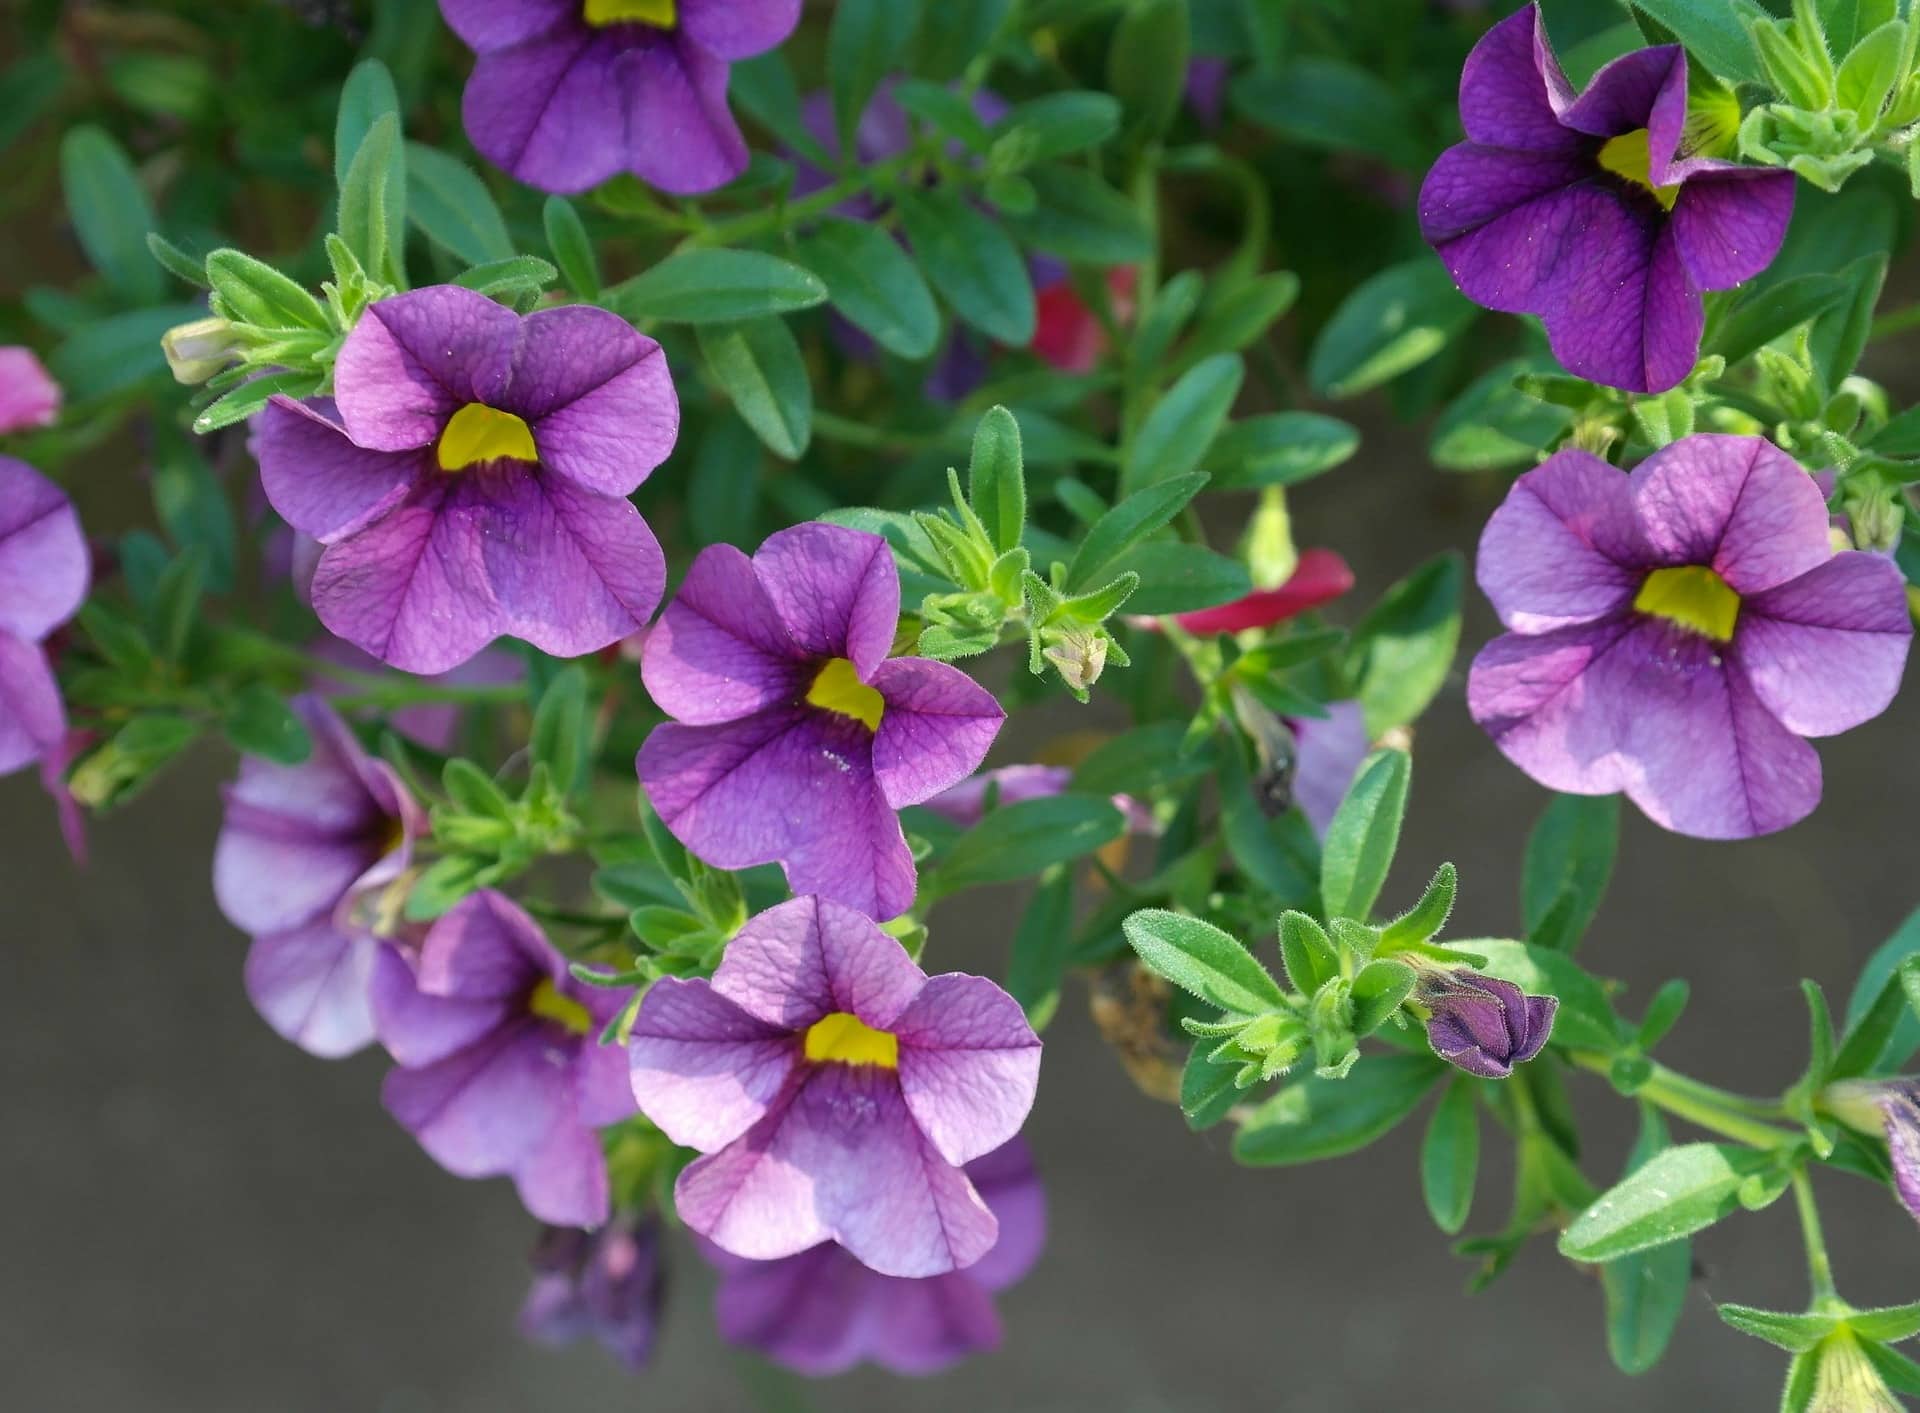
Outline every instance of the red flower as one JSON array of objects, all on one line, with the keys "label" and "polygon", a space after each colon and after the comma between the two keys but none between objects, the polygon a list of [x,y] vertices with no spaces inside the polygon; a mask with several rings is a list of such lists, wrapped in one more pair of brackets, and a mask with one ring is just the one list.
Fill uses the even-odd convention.
[{"label": "red flower", "polygon": [[1295,571],[1285,583],[1276,589],[1256,591],[1227,604],[1175,615],[1172,620],[1185,631],[1196,634],[1209,634],[1269,627],[1341,597],[1353,587],[1354,577],[1350,567],[1336,551],[1315,548],[1302,551]]}]

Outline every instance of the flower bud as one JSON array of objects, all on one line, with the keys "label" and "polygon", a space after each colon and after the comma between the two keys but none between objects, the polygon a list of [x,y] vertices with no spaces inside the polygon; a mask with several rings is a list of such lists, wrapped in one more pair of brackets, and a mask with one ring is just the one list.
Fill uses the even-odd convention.
[{"label": "flower bud", "polygon": [[1820,1108],[1849,1127],[1886,1140],[1892,1162],[1896,1194],[1916,1220],[1920,1220],[1920,1078],[1904,1077],[1881,1080],[1846,1080],[1829,1084],[1819,1095]]},{"label": "flower bud", "polygon": [[1825,1338],[1814,1352],[1817,1364],[1812,1395],[1806,1406],[1807,1413],[1901,1413],[1901,1405],[1893,1396],[1883,1378],[1852,1331],[1843,1327]]},{"label": "flower bud", "polygon": [[1047,637],[1051,639],[1043,650],[1044,658],[1055,666],[1067,687],[1076,693],[1085,692],[1097,682],[1106,664],[1111,639],[1103,628],[1073,624],[1048,630]]},{"label": "flower bud", "polygon": [[1427,965],[1420,968],[1414,997],[1432,1011],[1428,1024],[1429,1041],[1436,1054],[1469,1073],[1486,1078],[1508,1078],[1514,1066],[1535,1057],[1550,1035],[1559,1000],[1553,997],[1527,995],[1516,984],[1462,968],[1445,968]]},{"label": "flower bud", "polygon": [[239,346],[234,326],[228,321],[214,316],[170,328],[161,339],[163,353],[176,382],[190,386],[205,383],[227,367]]},{"label": "flower bud", "polygon": [[0,435],[50,425],[57,417],[62,401],[63,392],[31,350],[21,346],[0,346]]}]

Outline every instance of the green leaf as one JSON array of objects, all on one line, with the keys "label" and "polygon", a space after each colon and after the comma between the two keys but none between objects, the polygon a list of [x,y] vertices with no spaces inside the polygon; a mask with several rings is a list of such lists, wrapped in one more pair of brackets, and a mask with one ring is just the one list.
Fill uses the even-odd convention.
[{"label": "green leaf", "polygon": [[1449,1069],[1444,1063],[1427,1054],[1366,1055],[1343,1080],[1307,1076],[1291,1082],[1249,1115],[1232,1144],[1235,1160],[1249,1166],[1285,1166],[1352,1153],[1381,1137],[1408,1116]]},{"label": "green leaf", "polygon": [[336,188],[345,188],[352,162],[375,123],[384,116],[391,115],[400,121],[400,104],[392,76],[386,65],[377,59],[366,59],[356,65],[343,86],[337,111],[334,137],[333,166]]},{"label": "green leaf", "polygon": [[1149,485],[1185,475],[1198,468],[1223,425],[1241,388],[1245,372],[1243,360],[1236,354],[1219,354],[1192,367],[1155,404],[1129,444],[1123,481],[1133,487]]},{"label": "green leaf", "polygon": [[1793,1353],[1803,1353],[1811,1350],[1838,1326],[1840,1319],[1834,1315],[1773,1312],[1731,1303],[1716,1305],[1716,1311],[1722,1320],[1734,1329]]},{"label": "green leaf", "polygon": [[932,295],[917,265],[886,230],[877,225],[830,216],[799,247],[800,258],[824,281],[834,308],[891,353],[916,362],[931,356],[938,342],[941,322]]},{"label": "green leaf", "polygon": [[1571,952],[1594,919],[1610,880],[1618,845],[1620,809],[1618,796],[1581,796],[1555,795],[1528,836],[1521,890],[1523,925],[1531,941],[1541,946]]},{"label": "green leaf", "polygon": [[910,243],[929,280],[957,317],[1000,343],[1023,348],[1032,341],[1038,314],[1028,266],[1008,234],[957,191],[938,188],[902,194],[896,205]]},{"label": "green leaf", "polygon": [[969,97],[960,89],[920,78],[909,78],[896,83],[891,92],[894,100],[900,107],[935,134],[951,139],[962,147],[976,153],[985,153],[990,140],[988,129]]},{"label": "green leaf", "polygon": [[1903,1341],[1920,1333],[1920,1301],[1892,1307],[1880,1307],[1858,1311],[1847,1317],[1847,1322],[1854,1332],[1863,1338],[1879,1342],[1894,1343]]},{"label": "green leaf", "polygon": [[66,81],[66,69],[57,51],[49,49],[23,55],[0,75],[0,153],[4,153],[24,133],[30,129],[61,95]]},{"label": "green leaf", "polygon": [[86,324],[59,344],[48,357],[48,369],[72,401],[118,392],[156,374],[163,374],[166,366],[159,341],[169,328],[205,316],[204,305],[189,303],[131,310]]},{"label": "green leaf", "polygon": [[854,133],[881,79],[891,70],[915,31],[921,8],[919,0],[840,0],[834,11],[827,42],[827,73],[840,149],[848,154],[855,150]]},{"label": "green leaf", "polygon": [[[1875,950],[1863,967],[1847,1006],[1842,1054],[1849,1066],[1858,1062],[1867,1047],[1864,1037],[1871,1015],[1887,1004],[1889,985],[1895,985],[1903,964],[1920,954],[1920,909],[1916,909],[1884,943]],[[1886,1073],[1902,1070],[1920,1049],[1920,1018],[1910,1010],[1904,1015],[1894,1012],[1894,1024],[1878,1050],[1857,1073]]]},{"label": "green leaf", "polygon": [[406,143],[407,216],[429,239],[472,267],[511,258],[515,253],[504,219],[486,186],[476,174],[462,162],[425,143]]},{"label": "green leaf", "polygon": [[1482,958],[1481,969],[1494,977],[1512,982],[1528,994],[1551,995],[1561,1001],[1554,1022],[1552,1042],[1566,1047],[1611,1053],[1619,1047],[1620,1026],[1603,985],[1564,954],[1508,939],[1471,939],[1447,944],[1445,950],[1476,954]]},{"label": "green leaf", "polygon": [[1416,979],[1413,969],[1403,962],[1389,958],[1380,958],[1367,962],[1354,976],[1351,993],[1354,1006],[1353,1033],[1364,1038],[1379,1029],[1397,1012],[1412,992]]},{"label": "green leaf", "polygon": [[1021,1005],[1034,1029],[1043,1030],[1056,1011],[1067,968],[1073,929],[1073,895],[1071,870],[1060,866],[1045,876],[1029,901],[1014,936],[1007,974],[1007,990]]},{"label": "green leaf", "polygon": [[273,396],[283,394],[301,401],[318,393],[322,385],[321,377],[313,372],[269,374],[240,385],[202,410],[194,420],[192,430],[201,435],[247,420],[264,407]]},{"label": "green leaf", "polygon": [[1077,167],[1054,166],[1036,169],[1027,175],[1037,200],[1031,211],[1007,217],[1007,227],[1026,246],[1075,264],[1109,266],[1137,264],[1152,257],[1153,235],[1135,204],[1091,172]]},{"label": "green leaf", "polygon": [[1003,805],[992,811],[947,849],[930,878],[923,882],[923,894],[947,894],[969,887],[1011,881],[1043,871],[1047,867],[1083,856],[1123,835],[1126,821],[1109,799],[1075,794],[1064,794]]},{"label": "green leaf", "polygon": [[993,153],[995,164],[1007,170],[1016,170],[1099,146],[1119,132],[1123,113],[1120,102],[1109,94],[1085,91],[1054,92],[1015,106],[996,126]]},{"label": "green leaf", "polygon": [[234,248],[211,251],[204,261],[204,276],[230,319],[270,329],[331,329],[327,312],[314,295],[276,269]]},{"label": "green leaf", "polygon": [[1435,464],[1446,471],[1478,471],[1530,465],[1560,437],[1572,419],[1572,411],[1542,401],[1519,390],[1513,380],[1520,375],[1545,371],[1545,365],[1530,359],[1513,359],[1499,365],[1477,379],[1445,408],[1434,427],[1428,449]]},{"label": "green leaf", "polygon": [[1186,0],[1141,0],[1128,8],[1115,28],[1107,56],[1107,90],[1120,100],[1126,116],[1125,134],[1129,141],[1137,142],[1158,136],[1170,126],[1181,105],[1191,44],[1191,27]]},{"label": "green leaf", "polygon": [[1197,1132],[1213,1127],[1224,1120],[1243,1092],[1235,1080],[1243,1064],[1233,1059],[1215,1061],[1209,1057],[1217,1042],[1209,1038],[1196,1043],[1182,1072],[1179,1104],[1190,1129]]},{"label": "green leaf", "polygon": [[1066,584],[1069,592],[1079,592],[1091,587],[1115,561],[1129,549],[1173,519],[1209,481],[1205,473],[1192,473],[1161,479],[1126,498],[1102,515],[1083,539],[1067,568]]},{"label": "green leaf", "polygon": [[536,295],[559,276],[555,265],[538,257],[527,255],[517,255],[509,258],[471,267],[455,276],[451,283],[493,297],[515,298]]},{"label": "green leaf", "polygon": [[994,406],[982,417],[973,440],[968,479],[968,501],[994,548],[1003,554],[1019,545],[1026,523],[1027,501],[1020,431],[1017,421],[1005,407]]},{"label": "green leaf", "polygon": [[1291,485],[1314,477],[1350,459],[1359,446],[1360,434],[1350,424],[1329,416],[1306,412],[1283,412],[1255,416],[1225,427],[1204,457],[1213,474],[1215,490]]},{"label": "green leaf", "polygon": [[603,292],[602,304],[629,320],[658,320],[670,323],[730,323],[795,312],[825,303],[827,286],[807,269],[761,252],[720,249],[695,249],[673,255],[647,271]]},{"label": "green leaf", "polygon": [[1112,566],[1115,574],[1137,574],[1139,582],[1127,602],[1129,613],[1148,615],[1179,613],[1215,606],[1242,597],[1253,590],[1248,569],[1242,562],[1200,545],[1170,541],[1139,544]]},{"label": "green leaf", "polygon": [[1475,318],[1475,307],[1461,295],[1436,257],[1426,256],[1385,269],[1360,285],[1344,300],[1315,340],[1308,362],[1308,380],[1317,394],[1334,398],[1354,396],[1378,386],[1431,359]]},{"label": "green leaf", "polygon": [[1714,75],[1729,83],[1764,83],[1764,77],[1747,26],[1770,18],[1754,0],[1721,0],[1704,5],[1697,0],[1630,0],[1631,5],[1664,26]]},{"label": "green leaf", "polygon": [[1289,62],[1276,71],[1248,73],[1232,84],[1229,98],[1235,110],[1250,121],[1295,142],[1334,151],[1357,151],[1401,167],[1417,167],[1425,155],[1414,136],[1418,127],[1401,90],[1364,68],[1332,58],[1308,57]]},{"label": "green leaf", "polygon": [[375,119],[355,154],[339,190],[337,229],[342,240],[374,279],[396,287],[405,286],[403,255],[406,221],[406,162],[398,115],[389,112]]},{"label": "green leaf", "polygon": [[1310,996],[1342,972],[1339,951],[1319,923],[1303,912],[1289,910],[1282,913],[1278,921],[1278,934],[1283,963],[1289,980],[1295,989]]},{"label": "green leaf", "polygon": [[590,740],[587,719],[587,678],[581,666],[574,664],[562,668],[547,685],[534,716],[530,740],[531,761],[546,765],[556,789],[564,796],[571,792],[587,763]]},{"label": "green leaf", "polygon": [[1840,301],[1848,292],[1848,284],[1837,275],[1812,273],[1757,288],[1739,300],[1708,341],[1702,352],[1722,355],[1731,366],[1768,344],[1820,315]]},{"label": "green leaf", "polygon": [[1442,930],[1453,908],[1457,890],[1457,871],[1452,863],[1442,863],[1415,906],[1391,922],[1382,932],[1381,948],[1386,953],[1428,943]]},{"label": "green leaf", "polygon": [[224,712],[222,723],[226,737],[238,751],[283,765],[296,765],[308,759],[312,749],[312,739],[306,727],[278,694],[264,684],[252,683],[238,690]]},{"label": "green leaf", "polygon": [[1252,1016],[1283,1007],[1285,997],[1275,980],[1242,944],[1220,929],[1197,918],[1158,909],[1137,910],[1123,921],[1124,935],[1144,965],[1173,984],[1222,1011]]},{"label": "green leaf", "polygon": [[1185,750],[1185,724],[1174,721],[1158,721],[1128,730],[1101,743],[1073,770],[1073,789],[1092,794],[1134,793],[1140,795],[1203,775],[1212,768],[1211,758],[1207,750]]},{"label": "green leaf", "polygon": [[758,440],[739,418],[722,415],[711,420],[695,452],[687,501],[688,522],[698,545],[729,543],[739,546],[751,545],[759,538],[754,532],[760,495],[759,481],[764,460]]},{"label": "green leaf", "polygon": [[959,78],[972,60],[986,48],[1012,11],[1014,0],[939,0],[923,9],[909,70],[933,81],[944,82]]},{"label": "green leaf", "polygon": [[[1693,1265],[1691,1243],[1683,1238],[1607,1262],[1601,1269],[1609,1353],[1617,1367],[1630,1374],[1644,1373],[1656,1365],[1665,1352],[1684,1308]],[[1656,1110],[1642,1105],[1642,1135],[1627,1169],[1632,1173],[1670,1145],[1666,1126]]]},{"label": "green leaf", "polygon": [[1576,1261],[1608,1261],[1686,1237],[1724,1218],[1739,1206],[1738,1193],[1743,1182],[1772,1163],[1769,1155],[1730,1145],[1698,1143],[1673,1147],[1658,1154],[1598,1199],[1569,1226],[1558,1242],[1561,1254]]},{"label": "green leaf", "polygon": [[1428,561],[1388,590],[1355,630],[1350,641],[1348,671],[1360,684],[1358,695],[1364,707],[1369,737],[1374,738],[1417,717],[1436,695],[1450,670],[1461,634],[1464,560],[1457,552],[1448,552]]},{"label": "green leaf", "polygon": [[1247,881],[1278,903],[1301,907],[1314,905],[1317,898],[1317,852],[1310,829],[1300,830],[1298,816],[1290,812],[1269,818],[1256,796],[1236,749],[1220,752],[1220,831],[1231,858]]},{"label": "green leaf", "polygon": [[1206,308],[1180,355],[1182,362],[1208,357],[1216,353],[1239,351],[1263,337],[1297,300],[1301,281],[1290,271],[1276,271],[1250,279],[1231,278],[1215,285],[1208,298]]},{"label": "green leaf", "polygon": [[1907,957],[1886,979],[1879,994],[1850,1029],[1840,1050],[1823,1079],[1849,1079],[1868,1073],[1882,1063],[1897,1032],[1920,1015],[1920,957]]},{"label": "green leaf", "polygon": [[89,262],[121,296],[142,305],[159,300],[166,293],[163,272],[149,256],[144,237],[157,225],[155,213],[130,160],[114,139],[98,126],[89,124],[70,127],[60,144],[59,162],[62,188],[68,214]]},{"label": "green leaf", "polygon": [[601,277],[595,249],[576,208],[564,197],[555,195],[549,197],[543,209],[543,227],[549,249],[567,287],[577,298],[586,301],[597,301],[601,293]]},{"label": "green leaf", "polygon": [[1856,368],[1869,340],[1874,312],[1886,279],[1890,256],[1881,252],[1861,257],[1838,270],[1838,278],[1847,286],[1847,294],[1835,305],[1816,318],[1808,341],[1816,372],[1828,393],[1835,390]]},{"label": "green leaf", "polygon": [[798,460],[810,442],[813,405],[811,383],[799,345],[783,319],[765,318],[734,324],[699,324],[695,334],[709,370],[747,424],[770,450],[787,461]]},{"label": "green leaf", "polygon": [[1448,1235],[1458,1234],[1469,1216],[1477,1179],[1480,1133],[1473,1080],[1458,1076],[1443,1094],[1431,1116],[1422,1144],[1420,1164],[1423,1197],[1437,1226]]},{"label": "green leaf", "polygon": [[1405,751],[1388,749],[1374,752],[1362,764],[1328,828],[1323,847],[1321,889],[1327,916],[1365,921],[1385,881],[1398,844],[1410,778],[1411,760]]}]

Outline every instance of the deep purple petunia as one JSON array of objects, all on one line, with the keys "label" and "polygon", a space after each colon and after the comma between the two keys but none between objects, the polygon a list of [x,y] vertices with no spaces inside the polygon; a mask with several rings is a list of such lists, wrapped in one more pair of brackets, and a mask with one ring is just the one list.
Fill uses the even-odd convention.
[{"label": "deep purple petunia", "polygon": [[76,514],[65,492],[28,464],[0,455],[0,775],[18,770],[55,752],[67,738],[67,720],[59,688],[41,642],[73,616],[86,596],[91,570],[90,555]]},{"label": "deep purple petunia", "polygon": [[536,1273],[519,1314],[518,1327],[525,1337],[548,1346],[561,1346],[590,1336],[629,1368],[638,1371],[649,1361],[657,1336],[664,1285],[659,1220],[651,1214],[618,1213],[596,1232],[554,1226],[544,1229],[531,1261]]},{"label": "deep purple petunia", "polygon": [[461,1177],[511,1176],[528,1211],[550,1225],[596,1227],[609,1220],[609,1179],[597,1129],[631,1116],[634,1107],[621,1048],[599,1044],[600,1031],[626,1003],[627,994],[576,982],[563,958],[524,911],[496,891],[473,894],[433,924],[415,953],[388,947],[376,965],[371,992],[379,1038],[398,1064],[383,1083],[382,1103],[442,1166]]},{"label": "deep purple petunia", "polygon": [[1762,272],[1780,248],[1792,210],[1795,179],[1791,173],[1718,161],[1687,150],[1687,57],[1677,44],[1639,50],[1607,64],[1576,97],[1558,65],[1536,6],[1530,5],[1488,31],[1468,58],[1461,79],[1460,109],[1468,140],[1444,152],[1425,180],[1418,203],[1422,231],[1467,297],[1494,310],[1542,315],[1555,356],[1575,375],[1631,391],[1661,392],[1683,381],[1698,359],[1704,319],[1701,291],[1727,289]]},{"label": "deep purple petunia", "polygon": [[541,190],[572,194],[627,171],[660,190],[681,195],[713,190],[736,178],[748,165],[748,149],[726,103],[730,64],[770,50],[785,40],[798,23],[802,0],[439,0],[447,23],[478,55],[462,101],[465,128],[477,151],[518,179]]},{"label": "deep purple petunia", "polygon": [[817,897],[801,897],[758,914],[733,938],[711,980],[662,979],[647,992],[632,1026],[629,1049],[633,1092],[642,1112],[676,1142],[706,1154],[682,1171],[676,1186],[677,1211],[690,1228],[736,1256],[771,1261],[836,1240],[860,1262],[885,1275],[927,1277],[970,1266],[994,1248],[999,1225],[961,1168],[1014,1138],[1033,1103],[1042,1047],[1016,1001],[989,979],[954,973],[929,978],[897,942],[859,912]]},{"label": "deep purple petunia", "polygon": [[1811,812],[1821,793],[1820,759],[1802,738],[1842,732],[1884,711],[1898,689],[1912,634],[1900,572],[1884,558],[1856,551],[1834,553],[1820,489],[1790,457],[1761,438],[1698,434],[1662,449],[1627,476],[1585,451],[1565,449],[1517,481],[1482,535],[1477,580],[1510,632],[1487,645],[1473,663],[1468,689],[1470,712],[1510,759],[1549,788],[1577,794],[1624,792],[1658,824],[1698,837],[1737,838],[1783,829]]},{"label": "deep purple petunia", "polygon": [[1527,994],[1516,984],[1464,968],[1422,967],[1418,979],[1415,997],[1432,1012],[1427,1024],[1429,1043],[1436,1054],[1464,1071],[1483,1078],[1506,1079],[1515,1066],[1535,1057],[1550,1037],[1559,1001],[1555,996]]},{"label": "deep purple petunia", "polygon": [[881,536],[814,522],[775,533],[751,559],[730,545],[709,546],[697,557],[675,600],[646,638],[642,660],[644,682],[657,705],[675,720],[653,730],[638,756],[638,772],[655,812],[689,849],[715,868],[736,869],[779,860],[795,893],[818,893],[884,920],[907,910],[915,895],[916,871],[895,811],[927,800],[971,773],[985,756],[1005,715],[995,698],[956,667],[919,658],[887,658],[899,618],[900,582],[890,549]]},{"label": "deep purple petunia", "polygon": [[290,704],[314,742],[308,759],[292,767],[248,756],[227,796],[225,819],[215,848],[214,879],[216,898],[227,919],[253,937],[245,968],[246,989],[257,1010],[280,1035],[316,1056],[333,1059],[355,1052],[375,1038],[368,985],[383,944],[354,917],[356,903],[400,878],[410,864],[414,841],[426,828],[425,816],[392,766],[369,757],[349,728],[317,697],[297,697]]},{"label": "deep purple petunia", "polygon": [[421,674],[445,673],[503,634],[566,658],[597,650],[635,631],[654,611],[665,583],[659,544],[627,497],[671,451],[679,429],[677,397],[660,346],[611,313],[582,305],[542,310],[524,318],[470,290],[439,285],[370,305],[343,345],[335,367],[335,400],[300,404],[278,396],[262,415],[257,440],[264,488],[275,509],[296,529],[326,544],[312,583],[313,608],[331,631],[393,666]]},{"label": "deep purple petunia", "polygon": [[883,1275],[868,1269],[835,1243],[824,1243],[800,1254],[773,1261],[748,1261],[702,1241],[701,1252],[721,1273],[715,1300],[716,1323],[726,1340],[758,1350],[774,1361],[807,1376],[831,1376],[866,1361],[902,1375],[934,1374],[971,1354],[998,1348],[1003,1329],[991,1295],[1020,1281],[1038,1259],[1046,1239],[1045,1197],[1026,1142],[1017,1138],[966,1166],[966,1175],[999,1222],[999,1238],[988,1253],[967,1269],[915,1280]]}]

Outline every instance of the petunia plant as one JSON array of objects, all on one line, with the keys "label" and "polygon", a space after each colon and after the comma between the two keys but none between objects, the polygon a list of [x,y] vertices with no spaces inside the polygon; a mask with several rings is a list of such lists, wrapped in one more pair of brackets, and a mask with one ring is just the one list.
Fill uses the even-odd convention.
[{"label": "petunia plant", "polygon": [[[1806,1068],[1777,1095],[1657,1059],[1702,968],[1676,923],[1665,985],[1640,998],[1609,977],[1607,892],[1630,803],[1639,847],[1683,835],[1727,849],[1836,822],[1814,740],[1862,730],[1873,744],[1824,766],[1894,755],[1920,585],[1920,412],[1897,355],[1920,307],[1891,307],[1920,189],[1920,14],[1905,0],[1297,0],[374,0],[370,5],[120,6],[151,26],[25,5],[22,57],[0,77],[0,150],[40,143],[85,275],[0,298],[0,773],[34,771],[78,860],[88,818],[199,779],[177,763],[227,753],[224,814],[208,865],[237,980],[268,1030],[317,1059],[380,1056],[379,1105],[448,1176],[510,1182],[534,1250],[520,1330],[545,1345],[591,1338],[636,1372],[654,1355],[673,1270],[712,1269],[712,1319],[727,1342],[811,1378],[866,1364],[919,1376],[1029,1336],[995,1298],[1034,1269],[1078,1167],[1029,1125],[1050,1044],[1111,1046],[1112,1076],[1167,1106],[1140,1143],[1220,1130],[1220,1161],[1272,1169],[1354,1153],[1425,1111],[1418,1188],[1479,1288],[1539,1238],[1600,1281],[1608,1353],[1627,1375],[1656,1367],[1687,1304],[1700,1232],[1781,1201],[1795,1209],[1811,1288],[1804,1311],[1720,1304],[1726,1323],[1782,1350],[1789,1413],[1893,1409],[1920,1390],[1920,1304],[1862,1309],[1843,1298],[1819,1214],[1831,1174],[1883,1195],[1889,1243],[1919,1239],[1920,931],[1912,918],[1858,971],[1808,939]],[[1472,733],[1476,769],[1542,787],[1511,936],[1454,937],[1455,864],[1395,858],[1433,707]],[[1389,415],[1420,424],[1437,492],[1477,527],[1459,544],[1367,478],[1419,444],[1380,429]],[[1581,1119],[1611,1096],[1639,1121],[1624,1175],[1580,1146]],[[1449,815],[1466,860],[1519,833],[1470,800]],[[1483,1141],[1513,1141],[1506,1213],[1477,1194]],[[1019,921],[985,946],[954,898],[1014,899]],[[1321,479],[1340,468],[1365,516],[1330,515]],[[1165,1275],[1173,1300],[1209,1298],[1200,1261]],[[1864,877],[1894,871],[1885,838],[1850,855]],[[1099,1039],[1052,1025],[1085,995]]]}]

